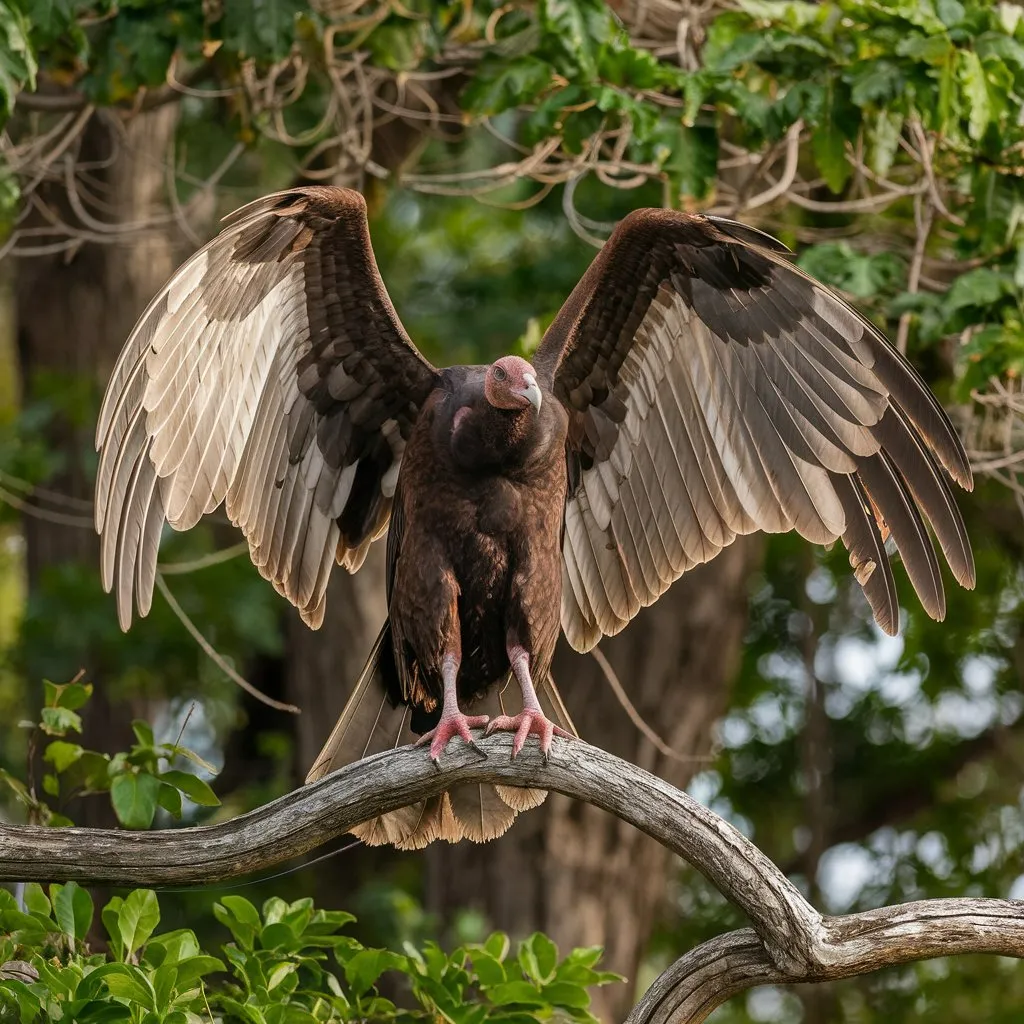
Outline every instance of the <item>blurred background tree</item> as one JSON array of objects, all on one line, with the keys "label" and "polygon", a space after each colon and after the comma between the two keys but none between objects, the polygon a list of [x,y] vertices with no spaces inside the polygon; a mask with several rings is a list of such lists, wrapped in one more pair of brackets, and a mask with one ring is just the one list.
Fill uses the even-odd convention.
[{"label": "blurred background tree", "polygon": [[[356,577],[334,574],[324,629],[314,635],[256,574],[225,519],[164,540],[161,574],[178,607],[158,597],[152,614],[123,637],[99,581],[91,503],[97,399],[130,326],[177,262],[216,231],[216,218],[258,195],[308,180],[346,184],[367,194],[378,264],[409,332],[434,362],[479,361],[535,343],[616,219],[637,206],[663,205],[735,215],[786,240],[807,270],[844,291],[908,353],[963,427],[980,484],[963,505],[979,559],[977,592],[949,591],[948,621],[935,625],[908,599],[900,639],[875,629],[840,548],[824,553],[789,537],[743,540],[685,579],[602,650],[640,716],[662,737],[656,745],[631,722],[596,660],[560,650],[554,671],[584,737],[689,789],[736,823],[829,911],[937,895],[1024,896],[1021,685],[1024,582],[1021,371],[1024,367],[1024,22],[1019,6],[974,0],[841,0],[822,4],[763,0],[550,0],[528,3],[367,0],[0,0],[0,207],[3,281],[0,400],[0,766],[18,769],[27,753],[16,723],[38,706],[44,677],[63,683],[84,668],[97,691],[85,721],[88,746],[114,751],[129,745],[131,718],[151,719],[161,739],[184,738],[223,769],[214,784],[223,806],[191,811],[191,821],[235,813],[297,785],[340,708],[384,614],[381,550]],[[405,854],[357,849],[273,883],[274,891],[356,911],[373,939],[474,937],[491,924],[522,936],[539,927],[564,946],[600,944],[632,985],[602,990],[602,1016],[614,1021],[666,960],[733,922],[736,912],[657,845],[593,808],[554,797],[497,843]],[[718,1012],[716,1021],[1017,1021],[1024,996],[1022,967],[984,959],[917,966],[808,991],[759,990]],[[275,699],[301,708],[297,718],[238,690],[223,664]],[[185,616],[220,655],[219,665],[190,636]],[[87,802],[75,820],[109,823]],[[177,909],[186,920],[201,897],[183,897]]]}]

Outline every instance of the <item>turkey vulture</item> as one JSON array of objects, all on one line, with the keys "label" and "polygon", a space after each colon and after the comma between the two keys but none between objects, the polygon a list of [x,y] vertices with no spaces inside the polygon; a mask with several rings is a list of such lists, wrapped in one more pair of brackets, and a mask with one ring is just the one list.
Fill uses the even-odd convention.
[{"label": "turkey vulture", "polygon": [[[322,623],[328,578],[335,560],[352,572],[386,530],[388,618],[354,692],[308,779],[420,735],[436,761],[455,735],[472,744],[473,727],[514,731],[516,752],[533,732],[546,753],[553,735],[574,732],[548,673],[560,627],[579,652],[618,631],[685,571],[712,558],[741,534],[795,530],[814,543],[842,542],[880,628],[892,634],[898,626],[897,595],[885,545],[890,533],[924,609],[937,620],[946,612],[943,585],[929,526],[960,585],[972,587],[973,554],[948,481],[972,488],[971,470],[959,439],[923,380],[868,320],[793,264],[787,247],[758,230],[718,217],[651,209],[634,211],[621,222],[547,330],[531,362],[509,355],[488,366],[433,367],[414,347],[396,314],[375,265],[362,196],[338,187],[303,187],[261,198],[229,216],[221,233],[182,266],[141,316],[117,363],[99,416],[96,519],[105,589],[114,589],[122,628],[150,609],[161,528],[187,529],[222,503],[247,538],[253,562],[314,629]],[[497,786],[462,786],[358,828],[367,842],[417,847],[437,838],[492,839],[545,793]],[[511,678],[517,680],[522,705],[505,706]]]}]

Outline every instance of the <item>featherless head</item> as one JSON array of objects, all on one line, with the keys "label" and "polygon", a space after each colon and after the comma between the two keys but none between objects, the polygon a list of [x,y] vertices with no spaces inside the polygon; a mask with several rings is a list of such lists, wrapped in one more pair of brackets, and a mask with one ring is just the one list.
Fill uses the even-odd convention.
[{"label": "featherless head", "polygon": [[537,383],[536,372],[531,364],[521,357],[509,355],[501,358],[489,367],[485,378],[484,389],[485,397],[490,405],[498,409],[518,410],[531,406],[539,412],[542,400],[541,392]]}]

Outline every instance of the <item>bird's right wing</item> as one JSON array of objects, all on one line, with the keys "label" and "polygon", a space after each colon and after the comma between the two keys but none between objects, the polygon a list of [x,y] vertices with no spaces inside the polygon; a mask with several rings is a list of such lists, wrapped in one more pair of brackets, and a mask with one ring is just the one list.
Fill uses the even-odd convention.
[{"label": "bird's right wing", "polygon": [[220,234],[179,269],[139,320],[117,362],[103,402],[95,438],[100,455],[96,495],[96,526],[102,537],[102,577],[106,590],[115,589],[122,628],[131,624],[133,597],[142,616],[150,609],[163,522],[184,531],[225,501],[229,518],[244,531],[255,565],[315,628],[322,622],[327,579],[335,559],[353,572],[387,524],[404,447],[422,405],[434,386],[437,373],[415,348],[400,323],[375,266],[362,196],[344,188],[304,187],[265,197],[233,213]]}]

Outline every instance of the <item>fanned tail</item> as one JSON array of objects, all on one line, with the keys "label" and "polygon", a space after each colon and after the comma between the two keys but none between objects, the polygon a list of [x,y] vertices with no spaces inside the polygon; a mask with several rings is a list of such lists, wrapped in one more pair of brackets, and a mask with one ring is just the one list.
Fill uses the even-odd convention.
[{"label": "fanned tail", "polygon": [[[488,784],[462,784],[442,794],[380,816],[354,827],[350,831],[369,846],[391,845],[408,850],[421,849],[435,840],[485,842],[504,834],[520,812],[539,806],[548,795],[545,790]],[[388,695],[387,662],[392,656],[390,622],[386,622],[373,646],[364,669],[329,738],[306,777],[306,783],[313,783],[335,770],[373,754],[416,742],[417,736],[411,728],[412,710],[404,704],[393,705]],[[468,714],[515,714],[521,707],[519,690],[510,677],[502,687],[496,687],[473,705]],[[546,715],[569,733],[578,734],[550,675],[538,688],[538,696]]]}]

